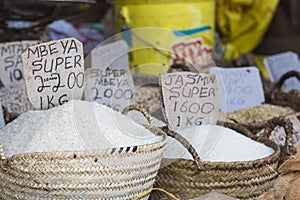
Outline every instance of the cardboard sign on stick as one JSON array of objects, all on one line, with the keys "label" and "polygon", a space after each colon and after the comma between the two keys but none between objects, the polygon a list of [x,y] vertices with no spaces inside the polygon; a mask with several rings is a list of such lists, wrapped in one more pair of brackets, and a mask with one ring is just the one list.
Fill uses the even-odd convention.
[{"label": "cardboard sign on stick", "polygon": [[17,85],[22,85],[24,84],[24,80],[21,55],[22,51],[28,47],[36,44],[40,42],[39,41],[33,40],[30,40],[26,41],[19,41],[3,43],[0,43],[0,83],[1,81],[0,88],[2,83],[4,87],[16,86]]},{"label": "cardboard sign on stick", "polygon": [[214,124],[217,122],[219,110],[219,107],[216,76],[198,73],[186,72],[181,72],[179,73],[169,73],[160,75],[160,83],[162,91],[164,111],[166,119],[168,123],[169,129],[173,130],[177,130],[181,129],[195,126],[199,126],[203,124]]},{"label": "cardboard sign on stick", "polygon": [[0,104],[0,128],[3,128],[5,126],[4,115],[1,104],[1,101]]},{"label": "cardboard sign on stick", "polygon": [[226,112],[230,112],[251,107],[261,105],[265,100],[263,87],[259,72],[259,70],[255,67],[230,68],[219,68],[215,67],[210,69],[210,73],[217,75],[219,94],[221,111]]},{"label": "cardboard sign on stick", "polygon": [[133,93],[134,87],[132,75],[129,71],[122,69],[110,69],[92,68],[85,71],[86,76],[85,99],[89,101],[95,101],[101,104],[108,106],[117,111],[121,111],[127,106],[133,104]]},{"label": "cardboard sign on stick", "polygon": [[96,68],[100,68],[104,69],[109,68],[111,69],[116,68],[121,68],[127,70],[129,70],[129,60],[128,53],[129,51],[127,43],[123,40],[118,40],[118,41],[103,45],[100,45],[94,48],[87,56],[85,60],[86,62],[87,67]]},{"label": "cardboard sign on stick", "polygon": [[66,39],[52,41],[29,47],[22,53],[22,57],[25,81],[28,97],[35,109],[48,109],[57,105],[61,105],[69,100],[74,99],[81,100],[84,88],[84,65],[83,48],[82,43],[74,38],[68,38]]}]

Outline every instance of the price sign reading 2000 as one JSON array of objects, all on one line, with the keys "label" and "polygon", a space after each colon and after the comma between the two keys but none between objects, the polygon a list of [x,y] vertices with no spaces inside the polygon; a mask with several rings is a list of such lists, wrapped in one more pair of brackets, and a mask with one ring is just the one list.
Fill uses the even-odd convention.
[{"label": "price sign reading 2000", "polygon": [[35,108],[36,109],[48,109],[57,105],[61,105],[71,99],[81,99],[84,87],[84,64],[82,43],[74,38],[67,38],[67,39],[52,41],[29,47],[22,53],[22,57],[25,81],[27,91],[29,99]]}]

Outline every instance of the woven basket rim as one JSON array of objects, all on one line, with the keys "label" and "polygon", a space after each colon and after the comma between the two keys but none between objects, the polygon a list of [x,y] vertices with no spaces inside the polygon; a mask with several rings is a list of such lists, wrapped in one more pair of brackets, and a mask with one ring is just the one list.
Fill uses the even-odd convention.
[{"label": "woven basket rim", "polygon": [[[235,165],[235,166],[239,165],[243,165],[243,166],[247,164],[250,165],[259,165],[259,163],[271,163],[274,161],[279,160],[276,158],[279,154],[277,152],[276,150],[274,153],[266,157],[253,160],[245,161],[232,161],[228,162],[222,161],[201,161],[205,168],[205,165],[211,165],[213,164],[215,166],[230,166]],[[172,160],[181,161],[190,162],[194,163],[196,161],[189,159],[179,158],[175,159],[163,158],[165,160]]]},{"label": "woven basket rim", "polygon": [[72,151],[72,150],[65,151],[61,151],[43,152],[39,152],[25,153],[12,155],[11,157],[7,157],[6,159],[13,158],[15,158],[27,156],[34,156],[45,155],[49,156],[54,155],[59,155],[64,156],[70,155],[75,153],[78,154],[83,154],[87,153],[92,155],[93,154],[99,154],[97,155],[103,154],[110,153],[113,151],[118,151],[118,149],[122,148],[127,149],[125,148],[138,147],[138,149],[136,152],[140,151],[141,147],[143,150],[150,149],[151,149],[156,146],[161,146],[159,145],[164,144],[164,139],[161,141],[149,144],[132,146],[121,147],[104,149],[94,150],[76,150]]},{"label": "woven basket rim", "polygon": [[[183,199],[188,199],[195,198],[210,191],[219,191],[217,192],[228,194],[239,199],[256,199],[261,194],[269,189],[278,175],[277,169],[280,155],[280,149],[278,145],[266,139],[254,135],[247,129],[237,124],[224,123],[225,127],[233,129],[255,141],[262,143],[274,150],[274,152],[267,156],[254,160],[246,161],[224,162],[201,161],[201,169],[198,168],[196,161],[184,158],[171,160],[164,160],[167,158],[163,158],[162,163],[165,161],[167,165],[161,167],[158,173],[154,187],[157,187],[165,189],[170,192]],[[164,196],[153,194],[154,199],[159,199]],[[173,161],[172,163],[168,164],[169,161]]]},{"label": "woven basket rim", "polygon": [[[80,155],[88,154],[93,155],[99,155],[112,154],[115,152],[117,152],[122,149],[122,153],[130,153],[125,151],[127,150],[125,149],[130,149],[132,150],[130,151],[134,153],[152,149],[158,146],[163,146],[166,142],[167,137],[165,133],[160,129],[152,125],[143,125],[144,127],[153,133],[153,131],[157,131],[159,133],[154,134],[155,136],[160,137],[160,140],[155,142],[150,143],[141,145],[130,145],[122,147],[117,147],[104,149],[92,150],[73,150],[61,151],[41,152],[32,152],[19,154],[15,154],[9,157],[7,157],[0,159],[1,160],[12,159],[16,159],[24,157],[33,157],[46,156],[61,157],[73,155],[75,154]],[[136,147],[136,151],[131,151],[133,150],[131,149],[135,149]]]}]

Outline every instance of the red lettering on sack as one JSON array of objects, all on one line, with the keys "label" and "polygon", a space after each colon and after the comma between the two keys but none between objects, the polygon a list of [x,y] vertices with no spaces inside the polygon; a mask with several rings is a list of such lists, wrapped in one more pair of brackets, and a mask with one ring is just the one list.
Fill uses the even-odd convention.
[{"label": "red lettering on sack", "polygon": [[171,50],[174,56],[175,56],[172,60],[172,64],[181,63],[186,63],[203,68],[205,66],[212,64],[212,55],[213,51],[212,48],[204,44],[203,40],[201,38],[197,38],[199,39],[187,40],[178,42],[171,46]]}]

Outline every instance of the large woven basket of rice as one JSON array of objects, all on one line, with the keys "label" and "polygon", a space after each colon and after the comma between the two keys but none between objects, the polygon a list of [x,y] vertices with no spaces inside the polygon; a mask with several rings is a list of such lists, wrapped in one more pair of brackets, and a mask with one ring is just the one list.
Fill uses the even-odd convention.
[{"label": "large woven basket of rice", "polygon": [[[131,199],[151,189],[161,162],[163,150],[166,142],[166,134],[162,131],[150,125],[144,127],[136,123],[136,128],[142,132],[144,128],[152,135],[148,142],[136,143],[136,145],[128,144],[120,145],[126,139],[112,137],[111,143],[119,141],[118,146],[110,148],[105,146],[102,138],[91,138],[88,136],[91,140],[87,146],[91,148],[86,151],[86,145],[83,149],[71,150],[42,152],[36,149],[36,152],[18,153],[11,156],[11,150],[7,143],[8,139],[10,146],[17,143],[11,139],[18,137],[13,133],[7,138],[0,134],[1,143],[0,182],[0,199],[10,200],[11,199],[21,199],[25,200],[36,199],[127,199]],[[109,109],[97,103],[85,103],[91,106],[85,107],[79,102],[71,102],[55,108],[56,110],[65,107],[64,112],[59,113],[62,117],[73,116],[76,124],[79,116],[83,122],[80,126],[78,132],[81,132],[80,127],[87,126],[97,126],[94,123],[98,122],[98,117],[105,121],[105,124],[99,124],[104,126],[109,123],[118,126],[117,120],[129,124],[129,122],[126,116],[116,112],[110,113]],[[68,106],[75,107],[90,114],[76,115],[76,111],[69,111]],[[75,143],[77,138],[62,138],[64,144],[71,144],[72,139]],[[3,129],[8,130],[21,130],[17,127],[12,128],[14,121]],[[49,120],[45,119],[45,123],[49,123],[53,118],[55,112],[48,113]],[[43,144],[49,149],[53,148],[49,144],[54,140],[49,139]],[[28,141],[29,145],[24,145],[27,150],[32,146],[37,146],[33,141]],[[117,121],[115,122],[106,121],[112,113]],[[17,120],[29,118],[29,114],[21,114]],[[97,113],[98,107],[107,111],[105,115]],[[29,125],[33,120],[25,120],[20,125]],[[132,141],[140,141],[146,138],[137,137]],[[96,120],[91,120],[90,116],[95,112]],[[114,134],[113,131],[106,134],[107,138]],[[137,107],[131,106],[124,113]],[[97,145],[99,142],[103,147],[101,150]],[[47,111],[31,111],[28,113],[37,112],[49,112]],[[67,129],[72,130],[72,125],[68,125]],[[53,138],[57,134],[53,132]],[[69,124],[73,124],[72,119]],[[107,132],[112,127],[108,127]],[[95,144],[95,148],[91,146]],[[144,199],[148,199],[147,195]],[[36,128],[38,129],[44,125]]]},{"label": "large woven basket of rice", "polygon": [[[200,159],[198,149],[189,144],[191,140],[180,139],[181,143],[187,148],[192,156],[189,158],[166,158],[165,155],[162,161],[162,168],[159,170],[154,187],[163,189],[173,194],[178,198],[183,199],[190,199],[195,198],[213,191],[229,195],[239,199],[255,199],[270,188],[277,176],[277,170],[280,151],[278,145],[268,140],[254,136],[246,129],[236,124],[228,123],[223,124],[232,130],[236,130],[243,136],[245,141],[252,140],[272,150],[271,153],[263,155],[259,158],[242,161],[211,161]],[[235,152],[230,151],[233,144],[224,144],[227,148],[215,155],[222,154],[226,156],[229,156]],[[153,191],[150,197],[152,199],[168,199],[164,193]],[[163,129],[169,136],[173,133],[165,127]],[[227,140],[231,139],[226,137],[226,133],[218,141]],[[236,155],[239,155],[244,149],[236,150]],[[173,136],[178,138],[178,134]],[[213,152],[207,152],[213,154]],[[208,143],[210,143],[208,138]]]}]

